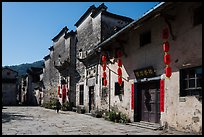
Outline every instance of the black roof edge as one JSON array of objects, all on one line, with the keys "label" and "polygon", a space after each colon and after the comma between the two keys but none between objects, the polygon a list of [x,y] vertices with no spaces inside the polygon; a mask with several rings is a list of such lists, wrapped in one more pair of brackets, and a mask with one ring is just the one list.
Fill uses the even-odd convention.
[{"label": "black roof edge", "polygon": [[95,5],[93,5],[88,8],[88,9],[81,17],[74,25],[74,26],[78,27],[88,14],[92,12],[93,9],[96,9]]},{"label": "black roof edge", "polygon": [[50,54],[48,55],[47,55],[42,59],[47,60],[49,57],[50,59]]},{"label": "black roof edge", "polygon": [[54,42],[55,42],[60,38],[58,37],[62,36],[62,34],[66,33],[69,29],[68,30],[67,26],[65,26],[52,40]]},{"label": "black roof edge", "polygon": [[74,36],[76,33],[76,31],[71,30],[71,31],[65,34],[64,38],[66,39],[71,36]]}]

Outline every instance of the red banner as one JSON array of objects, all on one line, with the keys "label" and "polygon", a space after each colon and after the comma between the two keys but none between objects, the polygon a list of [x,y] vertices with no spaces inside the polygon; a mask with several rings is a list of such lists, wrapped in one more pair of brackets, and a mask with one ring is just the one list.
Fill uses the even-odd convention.
[{"label": "red banner", "polygon": [[160,112],[164,112],[164,80],[160,80]]},{"label": "red banner", "polygon": [[131,97],[131,108],[133,111],[134,107],[134,84],[132,84],[132,87],[131,94],[132,92]]},{"label": "red banner", "polygon": [[58,86],[58,95],[60,95],[60,86]]}]

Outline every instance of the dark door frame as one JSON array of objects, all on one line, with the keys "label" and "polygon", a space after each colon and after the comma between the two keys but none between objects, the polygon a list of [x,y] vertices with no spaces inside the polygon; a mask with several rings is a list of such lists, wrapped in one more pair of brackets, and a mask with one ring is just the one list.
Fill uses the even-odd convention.
[{"label": "dark door frame", "polygon": [[[157,85],[157,81],[159,85],[160,83],[160,79],[156,79],[156,80],[147,81],[134,83],[134,121],[137,122],[141,121],[142,119],[142,104],[144,100],[141,98],[143,98],[142,95],[143,95],[142,93],[142,89],[143,89],[145,84],[150,84],[156,82]],[[159,109],[157,109],[161,106],[155,106],[156,108],[156,114],[156,118],[155,118],[157,123],[161,122],[160,121],[160,115],[158,117],[157,115],[160,114]],[[155,102],[159,102],[157,96],[160,96],[158,95],[154,95],[156,96],[156,100],[158,100]],[[159,94],[161,93],[156,92],[155,94]],[[159,91],[159,86],[157,87],[158,89]],[[158,105],[160,104],[155,104]]]}]

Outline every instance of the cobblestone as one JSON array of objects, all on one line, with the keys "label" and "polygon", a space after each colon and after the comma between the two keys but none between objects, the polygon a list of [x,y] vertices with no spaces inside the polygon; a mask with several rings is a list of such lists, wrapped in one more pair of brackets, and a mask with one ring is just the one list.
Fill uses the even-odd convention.
[{"label": "cobblestone", "polygon": [[111,122],[106,120],[102,118],[96,118],[91,116],[70,111],[61,111],[58,115],[55,110],[47,109],[40,107],[26,107],[4,107],[2,110],[2,135],[159,135],[163,134],[167,135],[178,134],[188,134],[180,132],[173,131],[175,132],[170,132],[159,130],[154,130],[136,127],[134,126]]}]

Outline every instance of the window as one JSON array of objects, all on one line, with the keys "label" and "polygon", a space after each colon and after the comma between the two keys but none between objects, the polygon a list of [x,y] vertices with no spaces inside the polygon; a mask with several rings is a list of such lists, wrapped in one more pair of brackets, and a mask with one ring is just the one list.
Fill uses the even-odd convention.
[{"label": "window", "polygon": [[145,32],[141,34],[140,35],[140,47],[144,46],[145,45],[151,43],[151,31],[150,30]]},{"label": "window", "polygon": [[194,67],[196,68],[192,68],[184,69],[180,70],[180,90],[181,88],[180,95],[181,97],[188,96],[192,96],[197,95],[202,96],[202,67]]},{"label": "window", "polygon": [[199,7],[195,9],[193,15],[193,24],[194,26],[198,25],[202,23],[202,11],[201,7]]},{"label": "window", "polygon": [[115,84],[115,95],[118,95],[123,94],[124,96],[124,83],[123,81],[121,87],[117,81]]},{"label": "window", "polygon": [[84,105],[84,85],[80,85],[80,87],[79,92],[80,90],[79,99],[79,105]]}]

